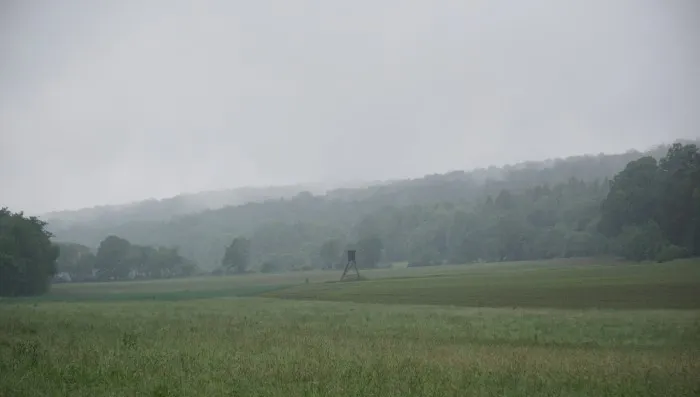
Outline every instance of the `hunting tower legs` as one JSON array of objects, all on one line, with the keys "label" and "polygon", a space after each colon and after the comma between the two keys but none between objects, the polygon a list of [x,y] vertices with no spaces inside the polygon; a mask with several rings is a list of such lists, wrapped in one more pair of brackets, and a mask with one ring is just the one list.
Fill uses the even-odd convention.
[{"label": "hunting tower legs", "polygon": [[348,271],[352,268],[354,268],[356,275],[356,279],[359,280],[360,276],[355,257],[356,250],[348,250],[347,252],[348,260],[343,273],[340,280],[344,280],[348,274]]}]

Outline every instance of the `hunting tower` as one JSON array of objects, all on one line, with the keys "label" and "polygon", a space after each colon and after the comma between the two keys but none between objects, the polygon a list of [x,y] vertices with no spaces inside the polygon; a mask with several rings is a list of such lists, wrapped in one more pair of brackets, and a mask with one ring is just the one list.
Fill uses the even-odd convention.
[{"label": "hunting tower", "polygon": [[360,276],[356,261],[356,250],[349,250],[348,249],[347,254],[348,261],[346,265],[343,273],[340,280],[344,280],[348,274],[348,271],[352,268],[354,268],[356,275],[356,279],[358,279],[359,281]]}]

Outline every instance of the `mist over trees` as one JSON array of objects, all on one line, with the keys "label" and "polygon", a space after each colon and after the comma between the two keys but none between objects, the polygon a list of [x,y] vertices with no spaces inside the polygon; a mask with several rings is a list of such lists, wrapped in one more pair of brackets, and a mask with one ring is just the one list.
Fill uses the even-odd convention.
[{"label": "mist over trees", "polygon": [[[677,237],[655,240],[653,227],[630,218],[614,219],[625,211],[626,200],[636,197],[637,217],[650,213],[647,207],[659,207],[654,200],[652,204],[641,202],[664,190],[672,197],[688,196],[681,188],[670,182],[651,188],[643,180],[628,176],[627,167],[656,169],[648,163],[685,164],[668,153],[697,151],[691,142],[670,146],[659,146],[646,153],[632,152],[616,155],[583,156],[465,172],[460,171],[417,179],[380,184],[366,188],[334,190],[323,196],[300,194],[293,197],[234,206],[176,217],[164,222],[134,222],[108,227],[96,223],[57,230],[56,234],[64,241],[75,241],[88,246],[97,246],[96,236],[114,235],[145,245],[179,247],[181,254],[197,263],[203,269],[225,272],[259,271],[272,272],[344,266],[343,252],[349,248],[357,249],[359,267],[373,267],[392,262],[408,262],[413,266],[449,263],[538,259],[612,254],[634,259],[681,256],[694,252]],[[235,237],[248,240],[248,261],[237,261],[230,247]],[[653,218],[661,233],[671,233],[670,212]],[[634,244],[649,248],[641,242],[644,237],[655,241],[649,254],[632,253]],[[698,182],[686,177],[686,185]],[[686,175],[693,171],[670,171]]]},{"label": "mist over trees", "polygon": [[57,272],[71,281],[99,281],[185,277],[204,271],[218,273],[275,272],[343,267],[345,249],[356,249],[360,268],[378,267],[394,262],[407,262],[412,266],[613,255],[632,260],[667,260],[700,254],[700,155],[695,143],[679,143],[645,153],[629,152],[623,155],[588,156],[468,172],[457,172],[357,189],[341,189],[320,197],[304,192],[290,199],[270,200],[175,217],[167,221],[128,222],[119,226],[101,226],[99,222],[56,230],[61,243],[52,246],[45,222],[3,210],[1,220],[0,292],[5,295],[39,294],[47,290],[50,278]]},{"label": "mist over trees", "polygon": [[55,227],[62,228],[82,224],[98,223],[104,226],[116,226],[131,222],[154,221],[166,221],[175,217],[223,207],[239,205],[250,202],[259,202],[271,199],[290,198],[305,190],[320,195],[335,185],[326,184],[315,184],[311,185],[274,186],[266,187],[243,187],[223,190],[184,194],[159,200],[151,199],[129,204],[99,206],[75,210],[58,211],[45,214],[41,217]]}]

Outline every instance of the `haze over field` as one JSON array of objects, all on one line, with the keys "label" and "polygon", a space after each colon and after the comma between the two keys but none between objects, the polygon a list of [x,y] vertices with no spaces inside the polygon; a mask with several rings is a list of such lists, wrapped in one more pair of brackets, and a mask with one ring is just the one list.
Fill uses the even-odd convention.
[{"label": "haze over field", "polygon": [[0,389],[0,396],[407,396],[690,396],[700,389],[700,323],[700,0],[487,1],[483,0],[277,1],[0,0]]},{"label": "haze over field", "polygon": [[321,2],[168,2],[164,2],[4,1],[0,7],[0,203],[32,213],[172,196],[180,193],[234,187],[415,177],[430,173],[586,153],[619,152],[698,135],[700,92],[700,3],[693,0],[658,1],[504,2],[391,1]]}]

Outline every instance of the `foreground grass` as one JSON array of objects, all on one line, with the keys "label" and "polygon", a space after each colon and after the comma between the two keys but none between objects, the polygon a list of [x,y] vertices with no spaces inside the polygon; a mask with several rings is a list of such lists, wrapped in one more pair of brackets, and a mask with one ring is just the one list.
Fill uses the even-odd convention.
[{"label": "foreground grass", "polygon": [[302,396],[447,396],[451,395],[568,396],[679,396],[700,394],[700,313],[696,311],[581,311],[505,309],[475,309],[322,302],[303,302],[256,298],[229,298],[172,302],[46,303],[0,305],[0,396]]}]

